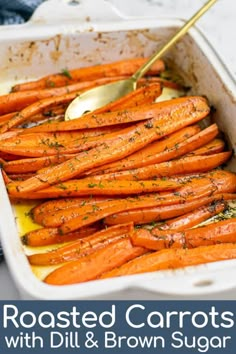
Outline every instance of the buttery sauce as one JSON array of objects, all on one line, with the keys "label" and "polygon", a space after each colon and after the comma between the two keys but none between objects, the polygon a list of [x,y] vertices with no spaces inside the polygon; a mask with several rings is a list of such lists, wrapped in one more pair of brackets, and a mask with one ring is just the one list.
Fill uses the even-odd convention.
[{"label": "buttery sauce", "polygon": [[[21,237],[27,233],[34,230],[38,229],[42,226],[35,224],[30,215],[30,210],[38,204],[35,202],[24,201],[26,202],[19,202],[13,205],[14,212],[16,217],[17,226],[19,233],[19,237]],[[39,247],[35,247],[23,246],[26,256],[37,253],[44,253],[49,251],[54,250],[66,244],[64,243],[60,244],[55,244],[47,246]],[[53,270],[62,265],[61,264],[54,266],[31,266],[33,272],[36,277],[42,280]]]}]

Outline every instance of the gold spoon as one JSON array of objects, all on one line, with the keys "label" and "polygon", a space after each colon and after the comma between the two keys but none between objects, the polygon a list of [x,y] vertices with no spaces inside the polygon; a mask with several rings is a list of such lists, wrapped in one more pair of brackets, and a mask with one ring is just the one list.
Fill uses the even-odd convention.
[{"label": "gold spoon", "polygon": [[79,96],[71,102],[67,109],[65,113],[65,120],[69,120],[74,119],[79,117],[85,113],[92,111],[120,98],[121,97],[136,89],[137,81],[146,73],[156,60],[161,58],[178,40],[186,34],[189,29],[217,0],[210,0],[199,9],[177,32],[173,37],[156,52],[151,56],[149,60],[134,73],[130,78],[112,83],[103,85],[97,87],[87,91]]}]

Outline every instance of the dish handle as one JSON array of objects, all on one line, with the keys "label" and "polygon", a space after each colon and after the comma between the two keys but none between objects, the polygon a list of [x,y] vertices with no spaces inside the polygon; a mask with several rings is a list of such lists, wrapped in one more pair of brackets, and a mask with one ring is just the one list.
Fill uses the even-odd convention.
[{"label": "dish handle", "polygon": [[30,20],[31,23],[39,23],[50,24],[55,23],[64,24],[67,22],[72,22],[76,21],[78,24],[78,21],[82,22],[119,21],[127,17],[119,11],[113,4],[106,0],[96,0],[96,2],[93,0],[49,0],[42,3],[36,10],[32,16]]}]

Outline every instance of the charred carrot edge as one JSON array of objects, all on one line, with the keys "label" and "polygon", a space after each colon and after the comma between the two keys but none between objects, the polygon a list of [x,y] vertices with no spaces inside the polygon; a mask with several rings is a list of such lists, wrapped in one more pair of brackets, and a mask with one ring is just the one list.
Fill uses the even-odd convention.
[{"label": "charred carrot edge", "polygon": [[57,228],[42,228],[31,231],[21,237],[21,240],[24,245],[32,247],[38,247],[56,244],[60,244],[62,243],[74,241],[88,236],[93,234],[99,230],[101,226],[102,225],[96,224],[92,225],[88,226],[90,227],[81,228],[78,232],[74,232],[70,234],[64,235],[62,235],[59,233]]},{"label": "charred carrot edge", "polygon": [[111,243],[106,246],[105,247],[94,252],[90,255],[85,256],[80,259],[70,262],[58,268],[49,274],[44,280],[45,283],[53,285],[61,285],[79,283],[95,279],[99,277],[102,273],[110,270],[115,267],[120,266],[128,261],[141,255],[147,252],[146,249],[139,247],[134,247],[131,242],[129,237],[126,236],[122,239]]},{"label": "charred carrot edge", "polygon": [[10,180],[14,182],[15,181],[24,181],[28,179],[29,178],[33,177],[35,174],[36,173],[32,173],[28,172],[30,173],[24,173],[12,174],[8,174],[8,176],[10,179]]},{"label": "charred carrot edge", "polygon": [[[12,92],[27,90],[32,90],[51,87],[57,87],[67,85],[73,82],[79,82],[98,79],[102,78],[118,76],[130,76],[148,59],[144,58],[136,58],[132,59],[127,59],[120,61],[110,63],[106,64],[97,65],[69,70],[63,71],[60,73],[46,76],[38,80],[33,81],[16,85],[12,87]],[[149,72],[149,74],[157,74],[164,71],[165,66],[163,61],[160,60],[155,62],[155,64]]]},{"label": "charred carrot edge", "polygon": [[149,165],[163,162],[175,159],[195,149],[200,147],[210,141],[219,133],[217,125],[213,124],[205,129],[192,135],[183,140],[179,140],[175,141],[174,136],[172,141],[171,137],[170,139],[173,143],[163,149],[158,153],[158,144],[163,145],[163,141],[162,144],[156,142],[154,146],[149,145],[143,149],[129,156],[114,163],[101,167],[102,173],[112,173],[125,170],[143,167]]},{"label": "charred carrot edge", "polygon": [[104,247],[110,243],[118,240],[124,237],[124,235],[129,234],[133,232],[133,223],[127,223],[129,224],[118,225],[101,230],[91,235],[70,243],[59,248],[55,250],[43,253],[36,253],[32,255],[28,256],[28,261],[33,265],[41,265],[41,266],[58,264],[75,260],[92,253],[95,251]]},{"label": "charred carrot edge", "polygon": [[130,133],[126,133],[123,138],[119,136],[116,143],[111,146],[104,144],[96,148],[89,150],[86,154],[82,154],[56,166],[48,169],[43,173],[17,184],[15,183],[8,185],[9,194],[20,192],[27,192],[42,189],[59,181],[64,181],[79,175],[87,170],[109,162],[111,162],[128,155],[140,149],[153,141],[165,136],[177,130],[194,123],[200,120],[208,114],[209,110],[207,103],[203,98],[197,97],[189,97],[186,101],[180,103],[180,107],[185,107],[181,113],[182,114],[172,112],[171,117],[174,120],[169,120],[167,125],[168,115],[162,120],[155,118],[148,123],[140,123],[130,129]]},{"label": "charred carrot edge", "polygon": [[158,251],[150,254],[144,255],[140,257],[130,261],[119,267],[114,269],[109,272],[102,274],[101,279],[120,276],[149,272],[172,269],[175,269],[183,267],[192,266],[207,263],[232,259],[236,258],[236,243],[229,243],[227,244],[221,244],[209,246],[203,246],[192,249],[170,249]]},{"label": "charred carrot edge", "polygon": [[[131,220],[135,224],[139,224],[139,225],[166,221],[158,226],[161,229],[169,228],[169,223],[171,224],[178,221],[179,217],[181,221],[181,217],[185,218],[185,214],[190,213],[197,208],[200,208],[207,204],[214,203],[222,200],[223,204],[225,200],[235,199],[236,195],[228,193],[218,194],[198,199],[195,199],[191,201],[186,201],[183,203],[164,206],[143,208],[122,212],[115,214],[109,216],[104,219],[104,223],[109,226],[127,222]],[[173,219],[169,221],[168,219]]]}]

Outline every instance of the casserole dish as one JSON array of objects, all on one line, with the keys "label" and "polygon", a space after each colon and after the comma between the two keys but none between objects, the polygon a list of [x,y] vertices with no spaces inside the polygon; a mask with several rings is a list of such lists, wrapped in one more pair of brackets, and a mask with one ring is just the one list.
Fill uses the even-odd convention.
[{"label": "casserole dish", "polygon": [[[183,22],[179,20],[158,19],[133,19],[121,17],[107,2],[100,0],[95,10],[91,0],[84,1],[74,6],[63,0],[51,0],[40,6],[30,22],[24,25],[11,26],[0,29],[1,35],[1,56],[0,60],[1,84],[1,93],[7,92],[15,82],[30,80],[67,68],[90,65],[102,62],[111,62],[119,59],[142,56],[148,56],[172,34]],[[236,260],[220,262],[172,271],[161,271],[152,273],[105,280],[93,281],[76,285],[57,287],[44,284],[34,276],[26,258],[18,234],[18,222],[8,198],[2,177],[0,183],[0,233],[6,259],[13,278],[16,283],[23,298],[28,299],[125,299],[135,298],[152,299],[170,296],[177,298],[196,297],[198,298],[215,294],[236,288],[235,274],[236,270]],[[182,75],[186,85],[191,87],[191,94],[205,95],[216,109],[214,118],[232,148],[236,150],[236,127],[235,123],[236,109],[235,105],[236,87],[232,78],[213,50],[197,28],[193,28],[187,36],[172,49],[164,59],[170,68]],[[234,156],[227,167],[236,172],[236,162]],[[57,16],[53,15],[57,7]]]}]

